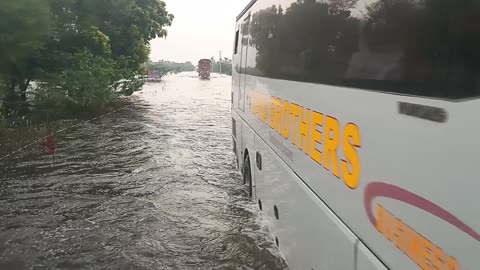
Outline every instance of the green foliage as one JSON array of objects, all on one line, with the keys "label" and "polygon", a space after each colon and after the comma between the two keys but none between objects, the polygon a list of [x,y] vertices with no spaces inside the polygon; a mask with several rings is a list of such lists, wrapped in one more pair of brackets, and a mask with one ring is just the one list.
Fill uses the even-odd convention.
[{"label": "green foliage", "polygon": [[72,9],[77,16],[79,25],[95,25],[106,35],[110,38],[114,57],[129,56],[138,63],[142,63],[147,62],[148,58],[149,50],[147,45],[149,40],[159,37],[164,37],[167,33],[164,27],[171,24],[173,16],[166,11],[166,7],[164,1],[152,0],[144,0],[140,1],[128,0],[119,0],[115,1],[107,0],[68,0],[73,2]]},{"label": "green foliage", "polygon": [[162,61],[156,62],[149,62],[148,67],[149,70],[156,70],[160,72],[162,74],[166,74],[171,72],[176,73],[188,71],[195,71],[195,67],[191,62],[179,63],[168,61],[160,60]]},{"label": "green foliage", "polygon": [[0,109],[2,106],[2,101],[5,95],[6,91],[6,87],[3,83],[3,82],[0,81]]},{"label": "green foliage", "polygon": [[26,92],[29,82],[35,75],[38,69],[36,65],[36,59],[38,55],[38,50],[42,48],[50,32],[51,21],[49,0],[17,0],[13,1],[0,1],[0,83],[1,85],[0,96],[3,100],[1,107],[2,111],[1,115],[9,115],[13,111],[24,111],[26,107],[19,102],[26,99]]},{"label": "green foliage", "polygon": [[101,108],[110,103],[119,95],[130,95],[141,88],[143,84],[142,78],[145,72],[143,65],[148,60],[150,40],[157,37],[164,37],[167,33],[164,27],[171,24],[173,16],[166,11],[165,2],[158,0],[21,0],[10,1],[0,1],[0,78],[5,89],[5,95],[9,109],[19,109],[14,101],[18,95],[23,101],[27,101],[26,90],[31,80],[40,82],[41,87],[35,90],[36,107],[48,107],[60,110],[74,108],[86,110]]},{"label": "green foliage", "polygon": [[50,13],[50,6],[48,0],[17,0],[13,1],[0,1],[0,71],[4,78],[14,76],[10,74],[16,71],[21,72],[23,70],[16,70],[11,66],[18,66],[23,64],[27,61],[34,55],[36,50],[42,47],[49,33],[51,20]]},{"label": "green foliage", "polygon": [[64,55],[63,57],[67,58],[70,65],[67,69],[51,77],[46,88],[46,93],[42,91],[37,94],[37,101],[41,104],[47,104],[53,107],[60,107],[67,106],[78,109],[85,108],[99,108],[113,101],[117,94],[112,91],[112,86],[114,82],[114,68],[115,64],[113,60],[99,56],[96,56],[86,51],[77,53],[73,55]]},{"label": "green foliage", "polygon": [[232,75],[232,61],[226,57],[220,61],[216,61],[213,57],[211,58],[212,64],[212,68],[213,72],[220,73],[220,64],[221,66],[221,73],[223,74]]},{"label": "green foliage", "polygon": [[119,94],[129,96],[142,87],[144,83],[145,70],[144,66],[137,66],[137,68],[129,68],[132,64],[133,60],[129,60],[129,58],[123,57],[116,61],[116,68],[115,68],[113,89]]}]

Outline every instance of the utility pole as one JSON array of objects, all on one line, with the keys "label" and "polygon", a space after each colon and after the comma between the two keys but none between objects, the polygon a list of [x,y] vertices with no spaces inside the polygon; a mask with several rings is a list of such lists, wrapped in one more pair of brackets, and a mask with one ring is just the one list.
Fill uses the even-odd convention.
[{"label": "utility pole", "polygon": [[222,73],[222,51],[219,51],[219,71],[221,75]]}]

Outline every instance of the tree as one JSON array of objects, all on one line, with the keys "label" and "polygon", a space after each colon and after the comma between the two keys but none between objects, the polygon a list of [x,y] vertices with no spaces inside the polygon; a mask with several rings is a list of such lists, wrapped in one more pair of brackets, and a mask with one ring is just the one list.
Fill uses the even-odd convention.
[{"label": "tree", "polygon": [[[81,29],[88,29],[94,26],[98,36],[105,35],[108,46],[108,57],[111,57],[116,63],[116,68],[120,69],[117,73],[123,76],[115,79],[126,79],[130,80],[144,73],[142,66],[143,63],[147,62],[149,53],[149,41],[154,38],[161,37],[165,37],[167,33],[164,27],[170,25],[173,19],[173,15],[169,14],[163,1],[153,0],[144,0],[140,1],[130,0],[119,0],[115,1],[105,0],[56,0],[58,5],[54,7],[60,16],[68,19],[60,27],[67,30],[71,27],[71,21],[74,20],[76,28]],[[99,39],[94,39],[90,46],[81,43],[75,42],[73,47],[74,51],[81,51],[87,46],[91,52],[96,50]],[[139,89],[132,89],[126,92],[132,92]],[[101,55],[104,50],[101,45]],[[84,36],[80,39],[85,40]]]},{"label": "tree", "polygon": [[220,61],[216,61],[214,57],[211,58],[212,64],[212,70],[215,72],[220,72],[220,66],[221,64],[221,68],[222,74],[232,75],[232,61],[226,57],[225,57]]},{"label": "tree", "polygon": [[[13,1],[1,1],[0,8],[0,25],[0,49],[5,49],[0,52],[0,76],[4,81],[3,85],[13,94],[17,88],[22,94],[22,99],[26,99],[25,91],[31,79],[42,81],[42,90],[36,94],[58,98],[63,102],[84,108],[92,106],[100,106],[111,101],[118,94],[128,95],[139,89],[143,83],[138,79],[144,75],[143,63],[148,60],[150,40],[157,37],[165,37],[167,33],[164,27],[171,24],[173,16],[166,11],[165,2],[158,0],[18,0]],[[117,88],[119,81],[123,81],[121,89]],[[38,97],[37,100],[45,101],[46,98]],[[65,96],[60,98],[62,92]],[[50,95],[48,91],[55,93]]]},{"label": "tree", "polygon": [[22,99],[26,100],[26,90],[31,80],[35,78],[38,64],[37,58],[38,54],[38,50],[44,46],[47,37],[50,33],[51,20],[49,0],[16,0],[14,1],[0,1],[0,77],[7,100],[7,104],[15,102],[19,93]]},{"label": "tree", "polygon": [[166,11],[166,6],[163,1],[155,0],[144,0],[140,1],[130,0],[119,0],[115,1],[107,0],[75,0],[72,6],[72,10],[78,17],[78,24],[84,26],[95,25],[103,33],[109,37],[111,43],[112,55],[115,59],[122,59],[126,57],[130,60],[123,63],[136,70],[137,66],[148,61],[149,52],[149,40],[159,37],[164,37],[168,34],[164,27],[172,24],[173,16]]},{"label": "tree", "polygon": [[70,66],[66,69],[59,73],[53,78],[55,87],[51,87],[51,85],[39,92],[37,96],[38,101],[44,104],[49,103],[50,107],[54,107],[56,101],[59,106],[73,105],[77,108],[93,107],[99,109],[110,102],[115,98],[116,94],[113,88],[112,83],[115,77],[115,64],[112,59],[97,56],[87,51],[82,52],[78,52],[72,55],[62,57],[68,58]]}]

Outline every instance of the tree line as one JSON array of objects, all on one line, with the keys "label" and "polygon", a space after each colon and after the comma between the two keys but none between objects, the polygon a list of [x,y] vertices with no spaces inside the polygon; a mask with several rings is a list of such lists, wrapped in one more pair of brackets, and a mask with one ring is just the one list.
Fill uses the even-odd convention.
[{"label": "tree line", "polygon": [[148,65],[148,69],[157,71],[161,74],[165,74],[173,72],[174,73],[193,71],[195,71],[195,66],[190,62],[179,63],[170,61],[161,60],[157,62],[149,61]]},{"label": "tree line", "polygon": [[225,57],[219,61],[218,61],[213,57],[209,58],[212,62],[212,72],[216,73],[220,73],[220,66],[221,68],[221,73],[223,74],[232,75],[232,61],[226,57]]},{"label": "tree line", "polygon": [[8,1],[0,1],[0,117],[6,117],[30,111],[32,107],[45,107],[55,110],[75,108],[82,110],[87,110],[100,108],[112,102],[120,95],[130,95],[141,87],[145,68],[144,64],[148,61],[150,40],[159,37],[165,37],[167,33],[165,27],[171,25],[173,17],[166,9],[165,3],[160,0],[21,0]]}]

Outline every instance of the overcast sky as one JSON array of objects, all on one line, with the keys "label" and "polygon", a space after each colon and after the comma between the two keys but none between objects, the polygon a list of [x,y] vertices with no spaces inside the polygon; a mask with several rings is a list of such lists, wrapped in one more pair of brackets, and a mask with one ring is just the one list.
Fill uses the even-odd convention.
[{"label": "overcast sky", "polygon": [[175,16],[172,26],[168,28],[168,36],[164,39],[158,39],[151,41],[151,59],[155,61],[162,59],[180,62],[191,61],[195,64],[201,58],[219,57],[218,51],[223,51],[222,57],[226,57],[231,58],[233,47],[233,42],[235,31],[235,21],[236,17],[251,0],[164,0],[167,5],[167,10]]}]

